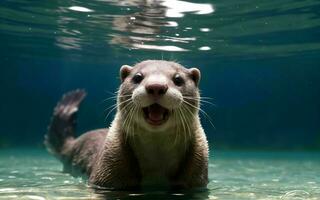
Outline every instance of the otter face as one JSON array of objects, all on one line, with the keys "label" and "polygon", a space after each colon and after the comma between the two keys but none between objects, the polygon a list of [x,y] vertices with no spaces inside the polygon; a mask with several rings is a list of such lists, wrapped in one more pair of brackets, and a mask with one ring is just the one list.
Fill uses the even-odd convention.
[{"label": "otter face", "polygon": [[[197,68],[187,69],[177,63],[166,61],[149,60],[140,63],[132,67],[126,65],[121,67],[120,74],[122,81],[120,89],[118,104],[121,112],[125,115],[131,115],[129,118],[144,128],[153,131],[158,131],[167,129],[176,126],[179,121],[177,117],[182,117],[186,118],[186,115],[197,112],[199,98],[198,85],[200,78],[200,72]],[[187,119],[181,119],[185,121]]]}]

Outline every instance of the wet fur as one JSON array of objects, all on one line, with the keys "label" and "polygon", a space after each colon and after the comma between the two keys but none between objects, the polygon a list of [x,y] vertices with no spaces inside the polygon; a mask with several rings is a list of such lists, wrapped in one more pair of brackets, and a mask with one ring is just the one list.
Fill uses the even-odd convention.
[{"label": "wet fur", "polygon": [[[199,94],[197,86],[198,82],[189,70],[174,62],[160,61],[145,61],[138,64],[130,71],[121,70],[122,83],[119,89],[117,113],[109,129],[101,129],[88,132],[77,138],[74,137],[75,116],[81,102],[85,96],[85,91],[77,90],[66,94],[56,107],[49,130],[45,139],[45,143],[49,151],[64,163],[64,171],[76,175],[83,174],[87,176],[91,185],[110,189],[136,189],[149,186],[175,188],[186,188],[205,187],[208,182],[208,148],[207,141],[198,116]],[[130,81],[133,74],[137,71],[145,70],[146,74],[155,73],[147,70],[163,70],[168,76],[175,72],[181,72],[186,80],[185,87],[178,88],[185,97],[187,107],[174,117],[175,121],[174,128],[150,136],[150,132],[138,123],[142,120],[137,113],[132,117],[134,109],[129,110],[131,94],[137,88]],[[178,120],[187,125],[178,124]],[[127,118],[131,115],[131,119]]]}]

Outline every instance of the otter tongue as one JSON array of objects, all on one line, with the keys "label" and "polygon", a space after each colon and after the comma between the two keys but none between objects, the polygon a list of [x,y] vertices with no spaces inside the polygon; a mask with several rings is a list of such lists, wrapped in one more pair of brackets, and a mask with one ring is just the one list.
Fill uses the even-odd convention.
[{"label": "otter tongue", "polygon": [[148,107],[148,114],[149,112],[148,116],[150,120],[151,119],[153,121],[159,121],[163,119],[164,118],[165,108],[164,108],[161,106],[157,104],[154,104]]}]

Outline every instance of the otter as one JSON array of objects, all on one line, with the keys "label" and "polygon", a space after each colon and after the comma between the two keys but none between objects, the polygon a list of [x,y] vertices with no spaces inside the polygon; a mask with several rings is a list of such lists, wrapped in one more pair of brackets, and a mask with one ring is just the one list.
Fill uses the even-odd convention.
[{"label": "otter", "polygon": [[152,187],[166,187],[176,189],[205,188],[208,182],[208,143],[199,118],[200,95],[198,87],[200,79],[200,71],[196,68],[188,69],[176,62],[159,60],[145,60],[132,67],[127,65],[122,66],[120,70],[121,85],[117,94],[117,111],[109,129],[101,129],[90,131],[76,138],[75,134],[76,116],[80,104],[86,95],[84,90],[76,90],[65,94],[55,108],[45,139],[46,148],[63,163],[63,171],[76,176],[80,174],[88,178],[89,184],[95,187],[119,190],[138,189]]}]

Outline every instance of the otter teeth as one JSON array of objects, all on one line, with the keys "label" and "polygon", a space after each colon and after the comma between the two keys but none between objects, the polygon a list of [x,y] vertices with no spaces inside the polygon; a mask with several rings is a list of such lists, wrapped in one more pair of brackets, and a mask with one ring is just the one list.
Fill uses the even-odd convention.
[{"label": "otter teeth", "polygon": [[146,119],[147,122],[152,125],[160,125],[162,124],[168,119],[169,115],[169,110],[156,103],[153,104],[144,108],[143,109],[144,115]]},{"label": "otter teeth", "polygon": [[164,114],[166,111],[166,109],[161,106],[157,104],[154,104],[148,107],[148,115],[149,119],[151,119],[153,121],[160,121],[164,119]]},{"label": "otter teeth", "polygon": [[164,114],[166,111],[167,110],[158,104],[154,104],[148,107],[148,115],[149,119],[151,119],[153,121],[159,121],[163,120],[164,116]]}]

